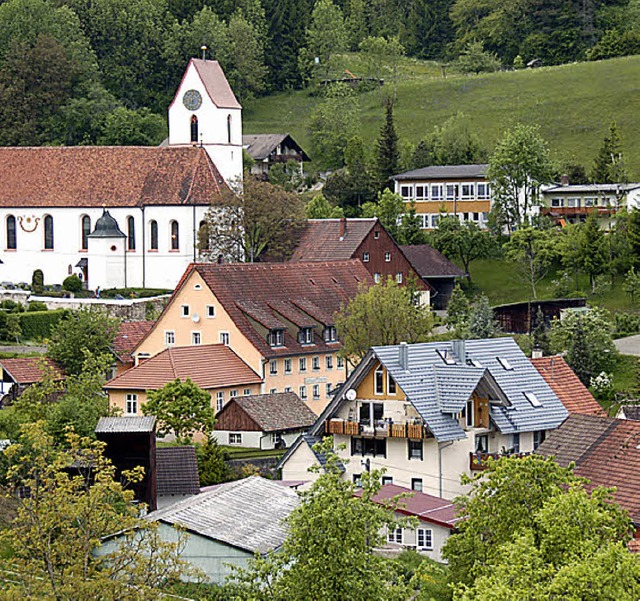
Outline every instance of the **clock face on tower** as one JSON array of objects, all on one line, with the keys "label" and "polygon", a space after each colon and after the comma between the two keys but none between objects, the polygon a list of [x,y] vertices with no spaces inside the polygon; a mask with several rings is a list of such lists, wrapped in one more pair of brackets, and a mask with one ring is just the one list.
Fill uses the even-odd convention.
[{"label": "clock face on tower", "polygon": [[196,90],[191,89],[185,92],[183,96],[183,104],[188,110],[195,111],[199,109],[202,103],[202,97],[200,93]]}]

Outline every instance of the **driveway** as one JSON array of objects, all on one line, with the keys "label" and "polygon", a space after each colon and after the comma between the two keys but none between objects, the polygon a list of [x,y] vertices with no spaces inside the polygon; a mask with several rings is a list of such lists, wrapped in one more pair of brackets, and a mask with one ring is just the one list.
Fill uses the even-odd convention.
[{"label": "driveway", "polygon": [[634,335],[615,340],[614,343],[617,350],[622,354],[636,356],[640,357],[640,335]]}]

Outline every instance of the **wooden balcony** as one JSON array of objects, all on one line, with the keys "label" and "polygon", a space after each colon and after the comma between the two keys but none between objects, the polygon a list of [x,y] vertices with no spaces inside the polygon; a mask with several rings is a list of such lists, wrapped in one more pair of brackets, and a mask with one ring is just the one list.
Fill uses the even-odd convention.
[{"label": "wooden balcony", "polygon": [[426,426],[421,423],[407,422],[396,422],[380,421],[373,427],[353,421],[338,419],[330,419],[325,422],[325,433],[352,436],[359,436],[379,438],[401,438],[424,439],[430,436]]},{"label": "wooden balcony", "polygon": [[487,469],[489,459],[498,460],[503,456],[522,457],[529,455],[531,453],[496,453],[474,452],[470,452],[470,462],[469,467],[470,471],[483,471]]}]

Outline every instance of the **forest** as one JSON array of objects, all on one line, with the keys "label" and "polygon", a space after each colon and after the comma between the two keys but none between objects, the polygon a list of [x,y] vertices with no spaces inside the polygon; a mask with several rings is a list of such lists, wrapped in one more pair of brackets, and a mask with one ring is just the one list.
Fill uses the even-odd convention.
[{"label": "forest", "polygon": [[166,110],[189,58],[201,56],[201,46],[207,46],[206,57],[219,60],[241,103],[277,91],[300,88],[331,74],[332,58],[336,53],[353,51],[393,53],[444,62],[467,61],[470,72],[525,65],[532,60],[548,65],[640,53],[640,0],[569,0],[561,3],[547,0],[336,0],[187,0],[3,0],[0,9],[0,145],[87,144],[158,144],[166,135]]}]

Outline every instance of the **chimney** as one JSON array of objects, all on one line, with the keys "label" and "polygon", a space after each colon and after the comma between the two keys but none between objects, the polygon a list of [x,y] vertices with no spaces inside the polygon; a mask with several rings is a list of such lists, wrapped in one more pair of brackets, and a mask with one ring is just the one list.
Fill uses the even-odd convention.
[{"label": "chimney", "polygon": [[406,342],[401,342],[399,346],[398,362],[402,370],[408,371],[408,346]]},{"label": "chimney", "polygon": [[452,354],[456,357],[457,363],[461,364],[465,364],[466,360],[466,341],[462,339],[460,340],[452,340]]},{"label": "chimney", "polygon": [[532,358],[534,359],[538,359],[543,357],[543,352],[541,348],[537,346],[533,348],[532,353]]},{"label": "chimney", "polygon": [[570,182],[569,181],[569,176],[566,174],[562,175],[561,174],[560,181],[561,185],[564,186],[568,186]]},{"label": "chimney", "polygon": [[347,231],[347,218],[343,216],[340,220],[340,224],[339,237],[341,241],[346,237]]}]

